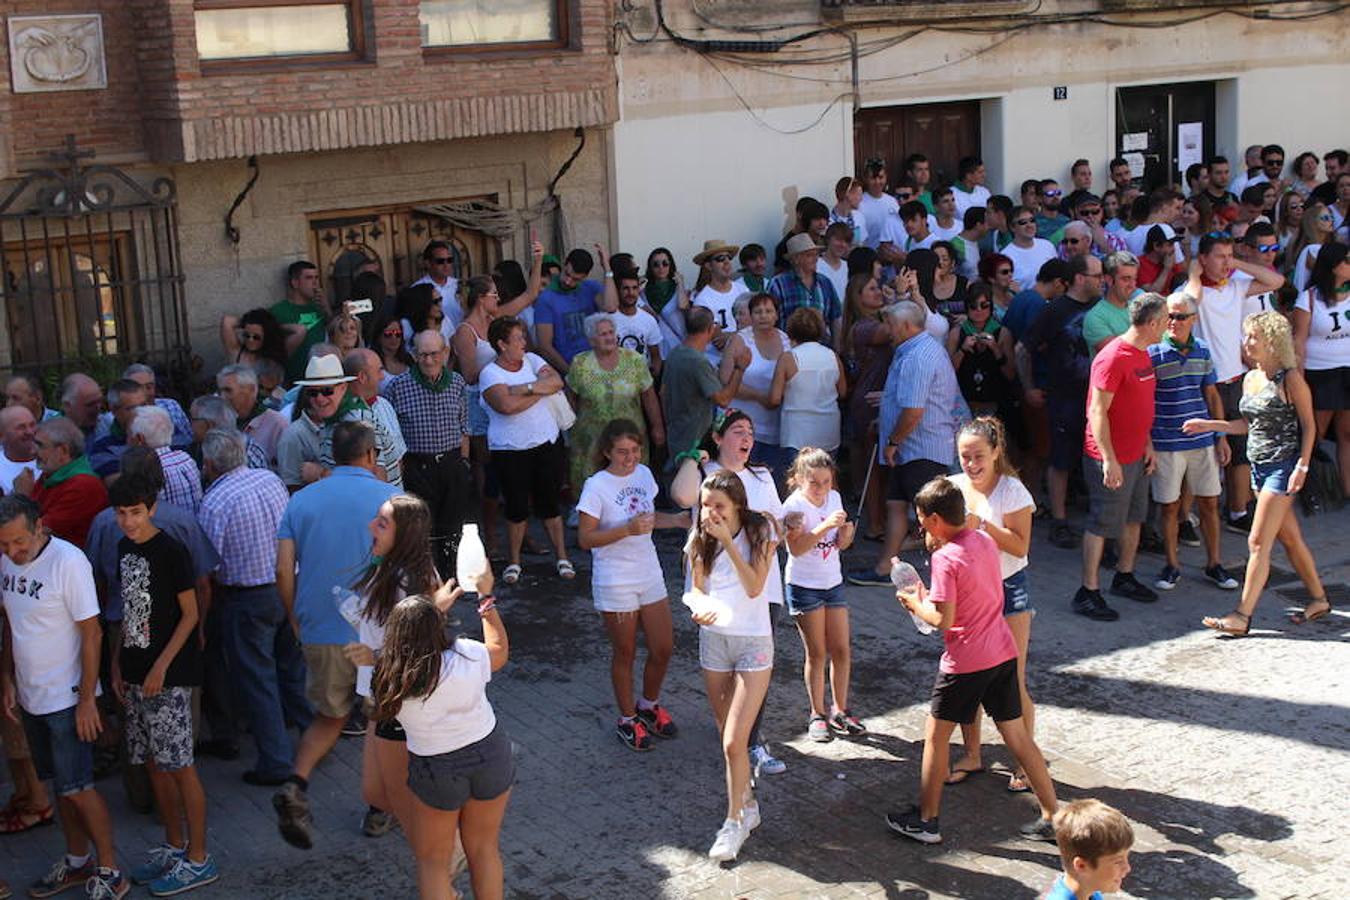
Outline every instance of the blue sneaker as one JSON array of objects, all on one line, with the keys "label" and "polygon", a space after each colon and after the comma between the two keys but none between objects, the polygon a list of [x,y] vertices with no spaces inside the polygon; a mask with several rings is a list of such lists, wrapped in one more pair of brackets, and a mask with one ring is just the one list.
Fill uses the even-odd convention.
[{"label": "blue sneaker", "polygon": [[193,863],[184,856],[178,862],[172,870],[150,884],[149,890],[153,896],[162,897],[171,896],[192,890],[214,882],[219,878],[219,872],[213,858],[209,855],[202,863]]},{"label": "blue sneaker", "polygon": [[185,850],[165,843],[150,849],[147,854],[145,862],[130,871],[130,880],[137,885],[144,885],[154,881],[171,871],[178,862],[183,858]]}]

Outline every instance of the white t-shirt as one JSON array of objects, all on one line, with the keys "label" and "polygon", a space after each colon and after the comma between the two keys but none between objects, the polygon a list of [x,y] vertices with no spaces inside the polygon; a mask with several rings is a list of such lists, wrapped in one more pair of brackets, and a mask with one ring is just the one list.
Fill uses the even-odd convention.
[{"label": "white t-shirt", "polygon": [[[799,556],[789,552],[785,578],[790,585],[821,590],[836,587],[842,583],[841,567],[838,546],[838,529],[829,529],[808,552]],[[792,493],[784,504],[785,516],[794,513],[802,513],[802,528],[809,532],[836,511],[842,510],[842,501],[838,492],[831,489],[823,507],[816,507],[801,490]]]},{"label": "white t-shirt", "polygon": [[989,189],[982,185],[978,185],[968,192],[964,189],[964,185],[958,184],[953,185],[953,195],[955,202],[957,219],[963,219],[965,211],[970,208],[981,207],[986,207],[991,196]]},{"label": "white t-shirt", "polygon": [[548,363],[535,353],[526,353],[524,363],[518,371],[513,372],[503,368],[496,360],[481,369],[479,380],[480,395],[479,402],[487,413],[489,422],[488,429],[489,450],[523,450],[551,442],[559,436],[557,421],[547,405],[549,401],[542,398],[526,409],[513,415],[503,414],[492,407],[485,397],[489,388],[499,384],[510,386],[526,384],[537,380],[537,372]]},{"label": "white t-shirt", "polygon": [[[771,474],[765,468],[748,466],[737,473],[746,491],[748,507],[753,511],[762,513],[772,518],[776,526],[781,523],[783,516],[783,506]],[[770,567],[763,594],[770,603],[783,604],[782,570],[775,551],[774,564]],[[722,468],[714,459],[704,463],[704,472],[709,476]],[[693,512],[696,522],[699,511],[696,503]]]},{"label": "white t-shirt", "polygon": [[[1001,476],[992,493],[987,497],[974,489],[967,474],[961,473],[946,477],[960,488],[965,498],[966,508],[969,513],[1001,527],[1005,527],[1004,516],[1034,506],[1034,498],[1021,481],[1015,477]],[[1028,557],[1017,557],[1005,551],[1000,550],[1001,575],[1005,580],[1028,566]]]},{"label": "white t-shirt", "polygon": [[640,353],[650,362],[649,346],[661,350],[663,339],[662,331],[656,318],[645,310],[637,308],[632,316],[619,312],[614,313],[610,317],[615,326],[619,346]]},{"label": "white t-shirt", "polygon": [[908,253],[920,249],[930,249],[940,238],[934,233],[931,232],[922,239],[914,239],[907,234],[902,248]]},{"label": "white t-shirt", "polygon": [[[1148,232],[1156,225],[1161,228],[1166,237],[1171,238],[1176,236],[1175,230],[1168,223],[1143,223],[1128,231],[1124,231],[1123,235],[1128,249],[1138,257],[1144,256]],[[1185,257],[1179,242],[1173,246],[1175,258],[1178,263],[1183,262]]]},{"label": "white t-shirt", "polygon": [[1295,288],[1300,291],[1306,291],[1311,280],[1312,269],[1322,245],[1318,244],[1311,244],[1303,248],[1298,257],[1292,272],[1292,280]]},{"label": "white t-shirt", "polygon": [[[386,627],[363,615],[358,621],[357,634],[358,642],[369,648],[377,654],[383,649]],[[355,690],[357,695],[364,698],[370,697],[374,666],[357,666]],[[398,599],[402,599],[401,591]]]},{"label": "white t-shirt", "polygon": [[936,240],[949,241],[954,237],[959,235],[964,229],[963,221],[961,217],[954,217],[953,223],[950,227],[944,228],[937,223],[936,217],[930,215],[929,220],[930,231],[934,234]]},{"label": "white t-shirt", "polygon": [[[772,636],[772,627],[766,594],[768,586],[767,579],[763,590],[754,597],[747,596],[736,569],[727,552],[719,548],[704,584],[704,592],[708,597],[706,609],[716,613],[716,620],[713,625],[702,626],[713,632],[733,636]],[[734,538],[734,542],[743,559],[752,563],[749,543],[743,528]],[[774,564],[770,570],[770,577],[777,568]]]},{"label": "white t-shirt", "polygon": [[0,603],[11,626],[19,704],[31,715],[44,715],[69,709],[78,703],[78,688],[82,677],[81,656],[82,641],[78,623],[99,615],[99,604],[90,562],[76,546],[52,536],[33,561],[18,566],[5,555],[0,555]]},{"label": "white t-shirt", "polygon": [[1305,290],[1297,296],[1296,308],[1310,313],[1310,328],[1306,346],[1306,369],[1311,370],[1327,370],[1350,366],[1350,332],[1350,303],[1336,308],[1330,308],[1319,299],[1313,299],[1311,290]]},{"label": "white t-shirt", "polygon": [[[620,477],[603,470],[596,472],[585,481],[576,507],[579,513],[584,513],[598,520],[599,529],[606,530],[617,528],[636,516],[654,512],[658,486],[649,468],[640,463],[631,475]],[[592,584],[606,587],[647,585],[655,579],[662,579],[659,559],[650,534],[626,536],[614,543],[592,549]]]},{"label": "white t-shirt", "polygon": [[898,249],[903,250],[909,238],[898,215],[890,215],[881,221],[881,230],[878,237],[878,243],[890,243]]},{"label": "white t-shirt", "polygon": [[0,449],[0,493],[12,493],[14,480],[25,470],[31,471],[35,479],[40,475],[39,466],[36,459],[23,462],[16,462],[9,459],[2,449]]},{"label": "white t-shirt", "polygon": [[1056,249],[1047,239],[1035,238],[1031,247],[1023,248],[1014,243],[1010,243],[999,251],[1013,262],[1013,279],[1023,288],[1029,288],[1034,284],[1041,267],[1044,263],[1057,257]]},{"label": "white t-shirt", "polygon": [[[733,280],[726,292],[716,291],[711,284],[706,285],[691,298],[691,306],[699,306],[709,309],[713,314],[715,324],[720,327],[720,333],[729,335],[736,332],[737,326],[733,308],[734,302],[749,291],[743,280]],[[705,352],[709,360],[715,368],[720,367],[722,353],[711,341]]]},{"label": "white t-shirt", "polygon": [[874,250],[882,241],[886,240],[884,224],[887,220],[898,215],[899,203],[893,196],[884,193],[879,197],[874,197],[865,191],[858,210],[864,220],[867,236],[864,244]]},{"label": "white t-shirt", "polygon": [[484,689],[491,679],[491,663],[487,648],[482,642],[459,637],[450,649],[442,653],[439,682],[429,697],[404,700],[396,717],[406,733],[408,753],[425,757],[449,753],[479,741],[491,734],[496,724],[495,715]]},{"label": "white t-shirt", "polygon": [[1222,288],[1203,286],[1198,310],[1197,333],[1209,346],[1214,363],[1216,380],[1224,383],[1245,373],[1248,369],[1242,359],[1242,317],[1247,293],[1253,278],[1242,271],[1235,270]]},{"label": "white t-shirt", "polygon": [[838,298],[842,306],[844,301],[848,282],[848,273],[849,269],[847,260],[841,259],[837,269],[831,267],[823,253],[817,260],[816,271],[818,275],[828,280],[834,287]]},{"label": "white t-shirt", "polygon": [[926,312],[925,331],[936,340],[944,345],[951,326],[946,317],[939,313],[925,306]]}]

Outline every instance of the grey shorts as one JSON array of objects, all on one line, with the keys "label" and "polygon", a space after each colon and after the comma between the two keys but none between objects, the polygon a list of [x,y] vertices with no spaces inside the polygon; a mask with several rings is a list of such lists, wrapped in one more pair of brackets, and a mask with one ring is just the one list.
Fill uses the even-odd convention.
[{"label": "grey shorts", "polygon": [[482,801],[494,800],[511,788],[515,780],[515,768],[510,741],[499,723],[487,737],[454,751],[429,757],[408,754],[408,785],[413,794],[425,804],[438,810],[451,811],[460,809],[471,799]]},{"label": "grey shorts", "polygon": [[719,672],[749,672],[773,669],[774,646],[772,635],[757,636],[728,635],[701,628],[700,633],[700,665],[705,670]]},{"label": "grey shorts", "polygon": [[174,771],[194,765],[194,746],[192,712],[192,689],[188,687],[166,687],[153,697],[144,697],[142,686],[129,684],[126,687],[125,719],[124,732],[129,762],[133,765],[142,765],[152,758],[156,768],[162,771]]},{"label": "grey shorts", "polygon": [[1103,463],[1084,454],[1083,471],[1089,494],[1089,508],[1086,531],[1106,539],[1118,539],[1125,525],[1142,523],[1148,518],[1149,480],[1144,473],[1143,459],[1122,466],[1123,478],[1121,487],[1110,491],[1103,485]]}]

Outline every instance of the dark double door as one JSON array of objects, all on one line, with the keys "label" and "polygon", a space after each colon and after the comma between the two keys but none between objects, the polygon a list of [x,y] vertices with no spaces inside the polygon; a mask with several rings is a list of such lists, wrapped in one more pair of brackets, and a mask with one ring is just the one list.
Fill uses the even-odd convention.
[{"label": "dark double door", "polygon": [[[1184,173],[1190,163],[1209,159],[1215,152],[1215,87],[1213,82],[1126,87],[1117,89],[1115,155],[1137,162],[1142,157],[1143,173],[1134,180],[1146,191],[1167,184],[1185,187]],[[1241,170],[1241,160],[1237,160],[1233,171]]]},{"label": "dark double door", "polygon": [[958,161],[964,156],[980,154],[980,106],[978,101],[959,102],[897,106],[864,109],[856,113],[854,119],[855,171],[861,177],[866,160],[878,156],[886,162],[891,185],[895,185],[904,174],[903,161],[910,154],[921,153],[930,159],[932,187],[955,181]]}]

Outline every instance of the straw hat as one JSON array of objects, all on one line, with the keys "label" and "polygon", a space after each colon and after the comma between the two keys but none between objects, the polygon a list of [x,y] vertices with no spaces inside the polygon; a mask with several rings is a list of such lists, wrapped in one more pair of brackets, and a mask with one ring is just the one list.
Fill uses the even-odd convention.
[{"label": "straw hat", "polygon": [[730,256],[735,257],[740,248],[736,245],[731,245],[721,240],[709,240],[704,243],[703,250],[692,258],[695,264],[701,266],[713,256],[725,253]]}]

